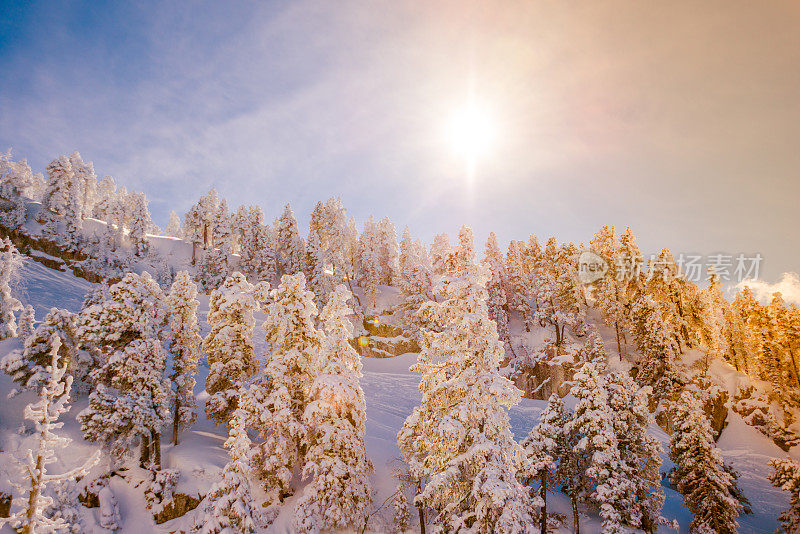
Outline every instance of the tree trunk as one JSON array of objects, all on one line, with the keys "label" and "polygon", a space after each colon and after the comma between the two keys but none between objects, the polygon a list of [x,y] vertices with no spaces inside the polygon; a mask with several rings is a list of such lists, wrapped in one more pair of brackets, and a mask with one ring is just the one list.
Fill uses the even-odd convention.
[{"label": "tree trunk", "polygon": [[[37,510],[37,503],[41,487],[40,484],[40,480],[38,480],[32,476],[31,479],[31,488],[28,500],[28,506],[26,512],[27,523],[23,528],[21,532],[24,534],[34,534],[33,526],[31,521],[35,515]],[[36,473],[41,473],[43,460],[41,455],[37,456],[36,467]]]},{"label": "tree trunk", "polygon": [[798,368],[794,352],[793,350],[789,349],[788,351],[791,357],[794,371],[795,377],[798,387],[800,387],[800,375],[798,372]]},{"label": "tree trunk", "polygon": [[152,456],[153,462],[158,469],[162,468],[161,467],[161,456],[160,435],[157,431],[151,430],[151,442]]},{"label": "tree trunk", "polygon": [[177,446],[178,444],[179,419],[180,399],[176,394],[175,402],[173,420],[173,424],[172,441],[173,445]]},{"label": "tree trunk", "polygon": [[420,533],[422,534],[426,534],[426,531],[424,513],[422,507],[418,507],[419,520],[420,524]]},{"label": "tree trunk", "polygon": [[621,363],[623,359],[623,353],[622,348],[620,331],[619,322],[615,321],[616,338],[618,346],[618,352],[620,360]]},{"label": "tree trunk", "polygon": [[547,534],[547,470],[545,469],[541,476],[541,485],[540,492],[543,502],[541,510],[541,534]]},{"label": "tree trunk", "polygon": [[149,438],[148,434],[142,434],[141,439],[141,443],[140,466],[145,468],[150,459]]},{"label": "tree trunk", "polygon": [[573,523],[574,533],[576,534],[580,534],[580,526],[577,499],[573,495],[572,500]]},{"label": "tree trunk", "polygon": [[191,264],[194,265],[196,264],[196,253],[197,243],[193,241],[192,244],[192,259]]}]

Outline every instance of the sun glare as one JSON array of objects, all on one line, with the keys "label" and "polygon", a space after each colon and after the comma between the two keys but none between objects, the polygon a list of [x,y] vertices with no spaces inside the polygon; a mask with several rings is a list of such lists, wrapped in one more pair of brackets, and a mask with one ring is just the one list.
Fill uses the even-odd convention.
[{"label": "sun glare", "polygon": [[462,108],[457,110],[452,114],[449,126],[449,139],[454,153],[465,162],[469,179],[474,178],[475,170],[478,161],[487,157],[490,153],[495,136],[494,125],[490,114],[487,109],[479,105],[471,98],[469,103]]}]

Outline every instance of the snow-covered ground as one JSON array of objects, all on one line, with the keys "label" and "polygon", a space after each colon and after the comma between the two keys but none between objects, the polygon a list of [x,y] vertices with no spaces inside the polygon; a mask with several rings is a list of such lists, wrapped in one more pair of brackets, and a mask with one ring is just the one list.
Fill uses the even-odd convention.
[{"label": "snow-covered ground", "polygon": [[[367,403],[367,449],[376,469],[372,482],[377,492],[375,502],[380,503],[395,487],[390,462],[400,456],[396,441],[396,435],[406,417],[419,401],[418,377],[407,369],[415,360],[416,354],[405,354],[391,359],[365,359],[362,383]],[[776,530],[778,514],[788,506],[788,495],[771,486],[766,479],[769,458],[786,456],[776,445],[731,412],[728,424],[718,442],[725,457],[740,473],[739,484],[752,503],[753,515],[739,517],[741,533],[767,533]],[[205,494],[228,459],[222,444],[227,435],[204,417],[204,384],[208,368],[202,364],[196,390],[199,407],[199,419],[193,429],[183,434],[179,446],[163,445],[163,462],[165,467],[178,467],[183,474],[176,491],[189,494]],[[85,294],[93,286],[86,281],[26,259],[23,272],[22,301],[33,305],[40,320],[52,306],[78,311]],[[4,373],[0,378],[0,474],[0,490],[11,491],[8,479],[20,480],[13,467],[12,456],[23,455],[32,438],[19,435],[23,407],[34,398],[29,392],[5,401],[5,395],[14,385]],[[133,488],[120,478],[113,478],[112,485],[124,521],[120,533],[173,532],[186,527],[192,514],[157,527],[146,509],[141,489]],[[50,468],[54,473],[73,467],[89,457],[96,447],[83,441],[75,416],[86,404],[85,396],[75,403],[67,417],[63,431],[74,441],[60,456],[58,463]],[[545,402],[525,399],[509,413],[515,437],[522,439],[536,422]],[[692,517],[682,504],[682,495],[665,487],[666,500],[663,513],[668,519],[677,519],[684,533]],[[563,495],[552,495],[549,501],[550,509],[570,516],[569,502]],[[97,508],[85,510],[85,532],[107,532],[96,526]],[[204,335],[207,331],[208,297],[201,296],[200,319]],[[582,516],[583,532],[598,532],[598,518]],[[0,356],[22,346],[19,340],[0,341]],[[669,437],[655,425],[651,431],[667,449]],[[283,516],[270,531],[277,532],[284,530],[289,522]],[[610,331],[602,330],[610,352],[616,349]],[[263,354],[263,333],[258,327],[255,336],[257,348]],[[664,453],[664,473],[671,465]],[[101,465],[95,468],[95,474],[108,467]],[[800,454],[794,449],[791,456],[800,459]]]}]

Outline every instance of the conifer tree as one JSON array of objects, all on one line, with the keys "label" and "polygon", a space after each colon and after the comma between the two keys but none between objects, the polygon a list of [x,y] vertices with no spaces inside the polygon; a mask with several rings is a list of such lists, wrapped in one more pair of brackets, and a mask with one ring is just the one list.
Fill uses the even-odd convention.
[{"label": "conifer tree", "polygon": [[248,282],[243,274],[234,272],[220,287],[212,292],[210,302],[208,320],[211,330],[202,343],[202,349],[206,353],[210,369],[206,382],[206,390],[210,397],[206,403],[206,413],[216,424],[227,423],[238,405],[239,390],[247,379],[257,371],[257,362],[255,358],[252,336],[255,324],[253,316],[257,303],[254,296],[254,286]]},{"label": "conifer tree", "polygon": [[196,404],[193,391],[198,367],[201,339],[197,322],[197,286],[187,271],[180,271],[172,285],[168,298],[172,333],[170,347],[173,358],[173,370],[172,379],[175,386],[175,394],[173,402],[173,426],[172,443],[178,445],[178,430],[188,428],[196,418]]},{"label": "conifer tree", "polygon": [[541,325],[551,326],[554,330],[554,341],[556,346],[560,346],[565,340],[565,330],[568,326],[577,333],[582,333],[585,326],[585,313],[581,300],[581,286],[577,278],[577,249],[571,244],[566,244],[559,246],[554,238],[550,238],[543,253],[541,268],[537,271],[537,287],[536,300],[538,304],[534,317]]},{"label": "conifer tree", "polygon": [[286,274],[295,274],[303,269],[305,261],[305,244],[299,234],[298,225],[293,213],[290,205],[287,204],[282,215],[275,220],[274,224],[274,228],[276,236],[276,249],[277,273],[280,277]]},{"label": "conifer tree", "polygon": [[491,319],[495,321],[500,339],[504,343],[507,353],[511,350],[511,340],[508,323],[508,314],[507,310],[508,300],[507,290],[508,284],[508,277],[505,265],[505,259],[497,243],[496,235],[492,231],[488,238],[483,263],[489,270],[491,277],[487,284],[489,314]]},{"label": "conifer tree", "polygon": [[109,176],[105,176],[99,181],[96,196],[96,200],[93,211],[93,217],[108,222],[112,211],[112,204],[115,200],[117,187],[113,177]]},{"label": "conifer tree", "polygon": [[398,444],[414,477],[429,480],[415,502],[435,511],[435,528],[447,531],[496,532],[524,532],[531,521],[529,510],[529,494],[516,478],[524,454],[511,435],[506,407],[516,404],[522,393],[498,372],[503,351],[494,322],[488,318],[485,286],[488,276],[484,269],[468,263],[471,232],[462,229],[457,276],[444,278],[440,292],[444,301],[425,303],[420,311],[442,327],[437,331],[423,330],[421,352],[412,370],[421,372],[420,390],[423,401],[406,420],[398,435]]},{"label": "conifer tree", "polygon": [[790,493],[790,507],[786,510],[782,512],[778,519],[781,521],[781,527],[777,532],[783,534],[791,534],[800,531],[800,465],[789,457],[782,459],[774,459],[770,460],[770,464],[774,471],[769,475],[768,479],[774,486]]},{"label": "conifer tree", "polygon": [[14,313],[23,310],[22,304],[12,293],[12,286],[20,280],[20,271],[23,265],[22,259],[13,243],[7,237],[0,242],[0,339],[4,339],[17,336],[17,325]]},{"label": "conifer tree", "polygon": [[614,426],[615,415],[609,403],[609,394],[605,377],[601,375],[594,363],[585,363],[574,377],[574,384],[570,393],[578,399],[573,420],[567,423],[566,429],[568,433],[580,436],[573,450],[579,454],[585,454],[590,460],[585,474],[594,482],[590,498],[597,504],[603,523],[603,534],[623,532],[624,515],[627,499],[634,487],[627,478],[620,455],[619,442]]},{"label": "conifer tree", "polygon": [[141,257],[146,255],[149,249],[149,243],[147,239],[147,235],[157,233],[158,229],[153,222],[147,205],[147,201],[144,193],[139,193],[133,192],[128,196],[130,222],[128,235],[134,246],[135,254]]},{"label": "conifer tree", "polygon": [[347,303],[353,295],[340,284],[330,295],[327,304],[320,314],[320,320],[324,326],[325,336],[320,349],[321,368],[310,390],[311,401],[305,408],[303,422],[310,430],[303,474],[312,479],[298,503],[295,518],[298,531],[314,532],[358,527],[364,524],[365,512],[371,502],[369,473],[373,470],[364,445],[366,414],[364,395],[359,383],[361,364],[359,355],[349,343],[354,331],[348,317],[352,312]]},{"label": "conifer tree", "polygon": [[78,415],[86,439],[103,443],[117,458],[128,452],[138,438],[141,446],[141,464],[151,462],[160,466],[160,432],[169,419],[170,383],[164,378],[166,355],[162,345],[167,319],[165,298],[161,289],[148,273],[140,275],[130,273],[109,289],[110,298],[102,303],[90,306],[81,312],[77,334],[83,343],[94,347],[102,355],[103,364],[90,372],[90,377],[97,385],[89,398],[89,406]]},{"label": "conifer tree", "polygon": [[[59,342],[57,336],[53,337],[50,364],[46,369],[48,376],[46,384],[41,388],[38,401],[26,406],[24,416],[35,424],[37,446],[29,450],[25,461],[21,464],[22,470],[30,485],[26,497],[15,498],[12,504],[20,508],[3,522],[9,523],[23,533],[30,534],[37,532],[56,532],[69,527],[62,519],[46,517],[45,511],[54,501],[43,493],[48,484],[84,476],[99,460],[98,452],[82,465],[67,472],[58,475],[47,473],[47,466],[57,461],[55,452],[57,448],[63,448],[72,441],[68,438],[57,435],[54,431],[64,426],[58,419],[69,410],[69,402],[72,380],[71,376],[66,375],[66,367],[58,365],[58,356]],[[17,485],[20,492],[24,491],[21,485]]]},{"label": "conifer tree", "polygon": [[721,534],[732,534],[737,532],[739,524],[736,520],[741,508],[741,503],[733,496],[736,491],[734,477],[725,469],[721,453],[715,445],[712,428],[708,419],[702,409],[702,402],[692,390],[687,388],[681,396],[676,409],[676,428],[670,440],[670,457],[677,465],[670,475],[670,480],[673,485],[684,497],[684,503],[694,516],[689,528],[690,532],[697,533],[713,532]]},{"label": "conifer tree", "polygon": [[359,239],[359,255],[360,259],[359,268],[360,281],[366,295],[371,306],[375,308],[377,295],[378,286],[381,282],[381,266],[380,259],[381,249],[380,230],[378,225],[371,215],[364,224],[364,228]]},{"label": "conifer tree", "polygon": [[225,534],[230,533],[245,534],[254,533],[260,525],[260,513],[253,498],[250,487],[251,469],[250,465],[252,444],[247,434],[246,423],[246,416],[243,410],[238,409],[233,412],[229,437],[224,445],[229,450],[230,460],[223,470],[221,480],[214,484],[203,502],[202,512],[193,526],[192,531],[204,534]]},{"label": "conifer tree", "polygon": [[35,311],[32,305],[26,305],[23,309],[20,315],[17,334],[23,340],[27,339],[31,335],[32,335],[35,329]]},{"label": "conifer tree", "polygon": [[305,275],[301,272],[294,275],[284,275],[279,286],[271,292],[273,301],[267,308],[267,318],[263,326],[266,333],[266,339],[272,348],[264,373],[268,386],[266,390],[255,385],[250,388],[253,403],[248,406],[255,428],[267,438],[261,446],[259,474],[265,485],[269,502],[276,504],[286,495],[290,493],[289,485],[294,467],[303,465],[309,442],[309,431],[303,419],[306,408],[312,400],[311,392],[319,370],[319,351],[322,337],[313,323],[318,311],[313,301],[313,294],[305,289]]},{"label": "conifer tree", "polygon": [[449,257],[452,252],[452,247],[449,240],[449,236],[445,233],[435,235],[430,251],[433,272],[437,274],[444,274]]},{"label": "conifer tree", "polygon": [[398,267],[398,255],[399,255],[396,231],[394,225],[388,217],[384,217],[380,222],[378,226],[380,245],[379,249],[380,283],[386,285],[392,285],[397,275]]},{"label": "conifer tree", "polygon": [[550,396],[547,406],[540,416],[537,424],[521,444],[525,452],[526,460],[525,468],[522,473],[526,479],[539,479],[539,497],[537,503],[540,507],[540,530],[542,534],[547,534],[548,530],[547,493],[560,484],[565,474],[564,469],[568,464],[565,459],[574,452],[569,449],[568,437],[564,430],[569,417],[564,408],[563,402],[555,393]]},{"label": "conifer tree", "polygon": [[75,177],[70,159],[62,155],[50,163],[46,168],[48,179],[43,196],[42,205],[44,209],[42,222],[54,222],[47,212],[55,213],[67,219],[68,228],[77,224],[80,208],[78,204],[79,198],[76,194]]},{"label": "conifer tree", "polygon": [[201,197],[198,201],[184,216],[184,231],[186,239],[193,243],[193,248],[200,244],[204,250],[213,245],[214,241],[214,228],[218,218],[219,208],[219,199],[216,190],[212,188],[207,194]]},{"label": "conifer tree", "polygon": [[167,226],[164,231],[165,236],[173,237],[182,239],[184,237],[184,233],[181,225],[181,221],[179,217],[173,209],[170,213],[170,217]]},{"label": "conifer tree", "polygon": [[80,342],[77,338],[75,315],[67,311],[53,308],[32,334],[25,338],[22,352],[14,351],[5,356],[0,363],[0,368],[11,376],[13,380],[23,388],[29,390],[39,390],[49,378],[46,369],[50,362],[50,354],[53,348],[52,341],[55,334],[59,340],[59,365],[66,366],[69,374],[79,380],[85,380],[95,361],[90,355],[78,350]]},{"label": "conifer tree", "polygon": [[401,302],[395,307],[396,316],[400,324],[404,327],[405,331],[411,333],[413,338],[417,339],[421,321],[417,314],[423,303],[433,298],[433,292],[431,272],[426,255],[426,251],[421,242],[412,240],[408,227],[406,227],[401,241],[399,262],[400,268],[398,277],[401,291]]},{"label": "conifer tree", "polygon": [[84,162],[80,154],[76,151],[69,157],[74,176],[75,182],[73,187],[75,188],[76,202],[79,208],[78,218],[84,219],[92,216],[97,198],[97,189],[98,185],[92,162]]}]

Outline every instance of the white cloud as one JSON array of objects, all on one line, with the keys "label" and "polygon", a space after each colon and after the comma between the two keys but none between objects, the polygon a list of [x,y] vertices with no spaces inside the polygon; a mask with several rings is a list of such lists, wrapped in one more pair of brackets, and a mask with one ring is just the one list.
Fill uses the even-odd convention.
[{"label": "white cloud", "polygon": [[771,301],[773,293],[778,292],[782,294],[784,301],[793,303],[800,306],[800,277],[797,273],[791,272],[784,273],[777,283],[771,284],[763,280],[755,279],[744,280],[737,285],[737,289],[741,289],[746,286],[750,287],[757,299],[764,303]]}]

